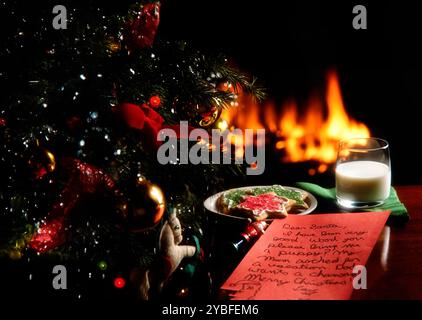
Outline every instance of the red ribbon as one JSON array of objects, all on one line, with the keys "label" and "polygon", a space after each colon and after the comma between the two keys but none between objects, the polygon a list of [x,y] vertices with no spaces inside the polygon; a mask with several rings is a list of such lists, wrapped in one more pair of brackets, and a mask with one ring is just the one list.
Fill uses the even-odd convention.
[{"label": "red ribbon", "polygon": [[148,105],[144,104],[140,106],[134,104],[128,103],[122,103],[117,106],[115,110],[126,124],[130,128],[138,130],[142,133],[144,145],[145,143],[147,147],[153,147],[158,148],[158,143],[156,138],[159,131],[161,130],[164,120],[161,115],[151,108]]},{"label": "red ribbon", "polygon": [[[183,139],[187,139],[190,137],[188,136],[181,135],[180,130],[180,125],[163,125],[164,120],[161,115],[147,105],[148,104],[139,105],[128,103],[123,103],[116,106],[114,110],[117,113],[127,126],[133,129],[139,130],[142,135],[142,141],[147,148],[157,149],[161,144],[161,142],[157,140],[157,135],[161,129],[172,129],[177,135],[173,138]],[[195,127],[188,126],[188,135]]]},{"label": "red ribbon", "polygon": [[77,204],[85,195],[104,192],[106,190],[113,190],[115,186],[113,179],[100,169],[94,166],[72,158],[64,158],[61,162],[63,169],[70,173],[70,178],[65,187],[61,193],[60,202],[55,204],[44,222],[40,225],[37,231],[32,237],[29,243],[29,247],[40,253],[46,252],[59,246],[66,241],[66,234],[64,229],[67,223],[67,218]]}]

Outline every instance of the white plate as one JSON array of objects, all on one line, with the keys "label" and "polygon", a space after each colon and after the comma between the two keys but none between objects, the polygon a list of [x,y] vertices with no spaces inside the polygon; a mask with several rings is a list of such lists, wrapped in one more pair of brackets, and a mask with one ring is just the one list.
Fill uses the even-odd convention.
[{"label": "white plate", "polygon": [[[204,207],[209,211],[223,216],[237,219],[241,219],[243,220],[248,218],[241,217],[230,215],[220,212],[217,208],[217,199],[225,192],[236,190],[250,189],[258,187],[272,187],[270,186],[250,186],[248,187],[234,188],[220,192],[211,196],[204,201]],[[301,192],[305,192],[309,195],[305,200],[309,208],[303,211],[296,213],[290,213],[297,215],[305,215],[309,214],[315,210],[317,206],[317,201],[315,197],[310,193],[299,188],[286,186],[281,186],[288,190],[293,190]],[[272,219],[266,219],[269,220],[274,220]]]}]

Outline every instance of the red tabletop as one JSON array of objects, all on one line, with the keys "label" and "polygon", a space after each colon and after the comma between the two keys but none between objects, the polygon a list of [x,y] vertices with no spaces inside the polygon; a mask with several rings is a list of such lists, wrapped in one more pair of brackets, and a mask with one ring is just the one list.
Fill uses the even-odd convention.
[{"label": "red tabletop", "polygon": [[383,231],[367,263],[367,290],[355,290],[351,298],[356,300],[365,299],[422,299],[422,186],[402,186],[396,188],[401,201],[405,204],[411,217],[410,221],[404,226],[386,226]]}]

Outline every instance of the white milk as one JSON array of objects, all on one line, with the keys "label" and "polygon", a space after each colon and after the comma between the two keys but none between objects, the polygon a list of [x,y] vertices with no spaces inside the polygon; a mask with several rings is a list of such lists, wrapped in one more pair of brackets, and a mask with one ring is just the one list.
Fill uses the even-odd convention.
[{"label": "white milk", "polygon": [[336,168],[336,187],[337,197],[348,201],[367,202],[380,201],[385,200],[389,196],[391,180],[391,172],[389,167],[383,163],[372,161],[352,161],[339,164]]}]

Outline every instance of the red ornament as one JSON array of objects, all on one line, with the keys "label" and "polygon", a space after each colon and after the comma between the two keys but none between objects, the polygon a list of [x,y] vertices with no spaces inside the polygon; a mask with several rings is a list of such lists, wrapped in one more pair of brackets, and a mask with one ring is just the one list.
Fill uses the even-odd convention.
[{"label": "red ornament", "polygon": [[229,82],[221,82],[217,87],[218,90],[221,91],[226,92],[235,93],[235,89],[234,85]]},{"label": "red ornament", "polygon": [[137,16],[132,20],[128,22],[125,29],[126,33],[125,37],[127,41],[130,50],[143,49],[141,48],[151,47],[154,41],[157,30],[160,20],[160,2],[154,3],[149,3],[142,6]]},{"label": "red ornament", "polygon": [[31,155],[28,161],[29,166],[33,172],[34,178],[38,180],[42,179],[46,174],[55,171],[56,167],[56,162],[55,155],[47,149],[38,146],[31,151]]},{"label": "red ornament", "polygon": [[121,289],[125,287],[126,283],[126,280],[125,279],[121,277],[118,277],[114,279],[114,285],[117,289]]},{"label": "red ornament", "polygon": [[43,178],[47,173],[47,170],[43,167],[41,168],[36,172],[33,174],[35,175],[35,179],[39,180]]},{"label": "red ornament", "polygon": [[6,119],[2,118],[0,118],[0,127],[2,127],[6,125]]},{"label": "red ornament", "polygon": [[159,96],[157,95],[155,95],[150,98],[149,103],[151,107],[156,108],[160,106],[161,104],[161,100]]}]

